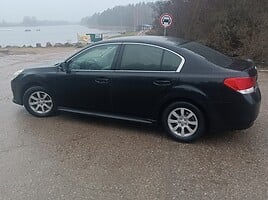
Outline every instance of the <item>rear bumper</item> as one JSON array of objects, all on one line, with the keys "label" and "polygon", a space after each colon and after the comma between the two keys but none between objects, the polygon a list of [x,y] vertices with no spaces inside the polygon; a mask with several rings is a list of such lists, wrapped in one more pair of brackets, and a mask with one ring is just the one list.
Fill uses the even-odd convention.
[{"label": "rear bumper", "polygon": [[248,95],[243,95],[243,98],[240,99],[240,101],[224,103],[215,103],[211,106],[214,108],[210,116],[210,123],[211,121],[210,127],[212,131],[216,131],[221,130],[221,131],[234,130],[241,130],[249,128],[253,125],[259,114],[261,105],[261,94],[259,89],[255,89],[257,90],[253,93]]}]

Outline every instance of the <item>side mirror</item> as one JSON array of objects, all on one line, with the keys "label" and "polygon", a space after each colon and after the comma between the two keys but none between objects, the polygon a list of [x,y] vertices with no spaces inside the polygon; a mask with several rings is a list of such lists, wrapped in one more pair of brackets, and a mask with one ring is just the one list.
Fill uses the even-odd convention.
[{"label": "side mirror", "polygon": [[67,61],[63,62],[60,64],[61,68],[67,73],[70,73],[72,71],[69,69],[69,65],[71,62],[70,61],[66,62]]}]

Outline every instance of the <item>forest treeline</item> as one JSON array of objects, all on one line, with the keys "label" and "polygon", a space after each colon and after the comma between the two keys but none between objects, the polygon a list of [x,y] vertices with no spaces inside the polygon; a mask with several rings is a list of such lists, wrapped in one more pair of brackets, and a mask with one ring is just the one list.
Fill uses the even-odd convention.
[{"label": "forest treeline", "polygon": [[139,3],[137,4],[130,4],[126,6],[117,6],[111,9],[108,9],[100,13],[96,13],[90,17],[86,17],[81,20],[81,24],[86,25],[92,27],[99,27],[103,26],[112,27],[132,27],[134,28],[142,24],[152,24],[154,20],[153,15],[153,11],[154,3]]},{"label": "forest treeline", "polygon": [[66,21],[44,20],[40,20],[33,16],[25,16],[22,21],[23,22],[13,23],[7,22],[3,20],[4,21],[0,22],[0,27],[8,27],[25,26],[30,26],[28,27],[37,26],[52,26],[65,25],[74,24]]},{"label": "forest treeline", "polygon": [[259,63],[268,64],[268,0],[185,0],[170,0],[168,1],[159,1],[154,6],[154,10],[158,13],[155,19],[155,34],[162,34],[163,30],[159,23],[159,16],[163,13],[171,13],[174,18],[174,24],[168,31],[168,35],[199,41],[228,54],[234,56],[239,56],[252,58]]},{"label": "forest treeline", "polygon": [[169,13],[173,15],[174,23],[168,30],[168,35],[198,41],[232,56],[238,56],[250,58],[262,64],[268,64],[268,0],[163,0],[153,3],[146,3],[132,4],[125,6],[117,6],[111,9],[108,9],[101,13],[97,13],[90,17],[85,17],[80,21],[84,25],[94,27],[133,27],[134,30],[138,25],[145,24],[150,24],[154,23],[154,29],[150,34],[163,35],[163,29],[159,23],[159,17],[164,13]]}]

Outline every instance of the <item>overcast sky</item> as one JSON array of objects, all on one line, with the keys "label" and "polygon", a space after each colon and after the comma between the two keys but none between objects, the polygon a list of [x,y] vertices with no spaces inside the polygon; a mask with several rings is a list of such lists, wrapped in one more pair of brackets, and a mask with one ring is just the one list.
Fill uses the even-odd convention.
[{"label": "overcast sky", "polygon": [[126,5],[130,3],[137,3],[141,1],[148,2],[157,1],[155,0],[0,0],[0,21],[4,20],[10,22],[21,22],[24,16],[34,16],[41,20],[46,20],[44,19],[53,20],[57,20],[78,21],[82,18],[104,10],[108,8],[111,8],[117,5]]}]

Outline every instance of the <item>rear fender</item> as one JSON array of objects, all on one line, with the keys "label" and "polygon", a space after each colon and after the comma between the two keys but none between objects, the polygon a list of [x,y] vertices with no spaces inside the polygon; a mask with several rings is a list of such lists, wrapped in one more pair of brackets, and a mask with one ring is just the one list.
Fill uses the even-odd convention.
[{"label": "rear fender", "polygon": [[165,97],[163,99],[160,103],[159,107],[157,108],[161,108],[157,111],[158,118],[158,120],[160,116],[160,120],[162,115],[162,114],[166,107],[172,103],[178,101],[183,101],[191,103],[198,107],[204,114],[207,119],[209,116],[208,109],[209,111],[208,98],[208,97],[204,92],[197,88],[189,85],[181,85],[173,88],[171,93]]}]

